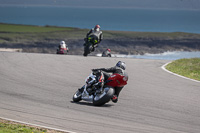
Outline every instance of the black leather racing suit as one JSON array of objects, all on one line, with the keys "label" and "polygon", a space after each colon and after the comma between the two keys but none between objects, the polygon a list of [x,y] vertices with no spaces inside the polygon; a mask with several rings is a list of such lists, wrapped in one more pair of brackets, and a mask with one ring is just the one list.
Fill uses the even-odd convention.
[{"label": "black leather racing suit", "polygon": [[97,31],[93,29],[95,28],[93,28],[87,33],[86,38],[87,38],[91,35],[93,35],[97,37],[98,43],[100,43],[102,41],[103,37],[102,31]]},{"label": "black leather racing suit", "polygon": [[96,39],[94,40],[97,40],[97,43],[93,44],[93,51],[96,46],[97,48],[97,44],[101,42],[103,38],[103,36],[102,31],[97,31],[93,29],[95,28],[92,28],[87,34],[85,40],[84,38],[85,42],[83,46],[86,46],[87,40],[88,42],[88,37],[90,36],[94,36],[92,37]]},{"label": "black leather racing suit", "polygon": [[[115,74],[116,73],[122,75],[126,74],[125,73],[125,69],[124,71],[122,68],[115,66],[116,67],[107,68],[93,69],[94,71],[98,70],[102,70],[103,73],[105,78],[105,82],[111,75],[109,73]],[[120,91],[121,91],[123,87],[116,87],[115,89],[115,93],[114,96],[115,94],[118,98]]]}]

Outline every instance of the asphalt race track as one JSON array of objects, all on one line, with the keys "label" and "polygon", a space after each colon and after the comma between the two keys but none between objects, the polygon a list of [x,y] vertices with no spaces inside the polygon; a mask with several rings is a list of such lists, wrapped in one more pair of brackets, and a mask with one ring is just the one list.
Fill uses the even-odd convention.
[{"label": "asphalt race track", "polygon": [[[200,133],[200,83],[181,78],[173,75],[162,70],[161,66],[170,61],[162,60],[130,59],[118,58],[94,57],[87,57],[64,55],[42,54],[21,53],[9,52],[0,52],[0,117],[7,118],[39,125],[80,133],[156,133]],[[85,79],[91,72],[92,68],[110,67],[115,65],[118,60],[126,61],[127,67],[127,71],[129,75],[129,81],[120,94],[119,100],[117,104],[111,102],[101,107],[96,107],[89,103],[84,102],[76,103],[72,103],[72,97],[76,90],[84,84]]]}]

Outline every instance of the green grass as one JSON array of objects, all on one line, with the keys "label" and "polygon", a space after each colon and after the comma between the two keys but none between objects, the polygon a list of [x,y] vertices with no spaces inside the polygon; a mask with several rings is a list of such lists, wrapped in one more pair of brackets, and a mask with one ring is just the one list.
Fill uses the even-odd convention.
[{"label": "green grass", "polygon": [[[28,35],[32,35],[36,36],[36,34],[39,34],[40,37],[41,33],[44,37],[46,34],[46,36],[50,35],[52,37],[57,37],[57,39],[60,35],[62,38],[63,36],[72,37],[72,39],[79,39],[85,37],[89,29],[82,29],[69,27],[65,27],[47,26],[38,26],[24,25],[10,24],[0,23],[0,37],[2,36],[6,36],[14,34],[18,34],[23,37],[23,36]],[[170,39],[180,39],[184,38],[187,39],[191,39],[200,38],[200,34],[187,33],[179,32],[168,33],[166,32],[142,32],[122,31],[106,31],[102,29],[103,31],[104,36],[105,40],[107,37],[108,39],[113,38],[125,38],[130,39],[130,38],[134,39],[143,38],[151,38]]]},{"label": "green grass", "polygon": [[48,32],[64,31],[70,31],[76,28],[61,27],[47,26],[37,26],[23,25],[7,24],[5,24],[1,23],[0,26],[0,32],[8,32],[21,33],[25,32],[26,33],[30,33],[35,32],[33,33]]},{"label": "green grass", "polygon": [[6,120],[0,119],[0,133],[62,133],[64,132],[48,129],[47,129],[39,127],[27,125],[14,122]]},{"label": "green grass", "polygon": [[198,80],[200,81],[200,58],[193,58],[189,59],[181,59],[174,61],[166,66],[166,70],[167,68],[168,70],[183,76],[193,79]]},{"label": "green grass", "polygon": [[70,38],[71,39],[83,39],[85,36],[88,30],[84,29],[73,28],[67,27],[63,27],[45,26],[34,26],[24,25],[8,24],[0,23],[0,42],[3,43],[22,44],[32,44],[36,42],[40,42],[54,40],[66,40]]},{"label": "green grass", "polygon": [[14,124],[4,123],[0,123],[0,133],[45,133],[48,131],[45,129],[39,129],[31,127],[25,126],[26,125]]}]

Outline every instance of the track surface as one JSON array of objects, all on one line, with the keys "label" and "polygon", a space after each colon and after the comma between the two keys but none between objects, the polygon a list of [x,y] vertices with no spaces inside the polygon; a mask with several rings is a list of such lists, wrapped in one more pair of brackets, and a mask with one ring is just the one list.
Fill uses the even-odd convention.
[{"label": "track surface", "polygon": [[[105,133],[109,132],[122,133],[200,133],[200,84],[195,82],[177,77],[162,70],[161,66],[169,61],[157,60],[133,59],[113,58],[91,57],[70,56],[41,54],[19,53],[0,52],[0,117],[4,117],[17,120],[71,131],[81,133]],[[83,101],[79,103],[72,103],[72,97],[75,91],[84,84],[84,80],[90,73],[92,68],[97,68],[114,66],[118,60],[126,61],[127,67],[127,71],[129,75],[128,85],[124,88],[120,94],[119,102],[115,104],[111,102],[102,107],[95,107]]]}]

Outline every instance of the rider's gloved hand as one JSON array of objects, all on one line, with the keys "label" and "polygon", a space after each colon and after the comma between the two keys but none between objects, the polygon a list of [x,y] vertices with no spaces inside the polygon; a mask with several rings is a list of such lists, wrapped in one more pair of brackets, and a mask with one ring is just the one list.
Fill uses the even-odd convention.
[{"label": "rider's gloved hand", "polygon": [[92,69],[93,74],[95,75],[99,73],[99,69]]}]

